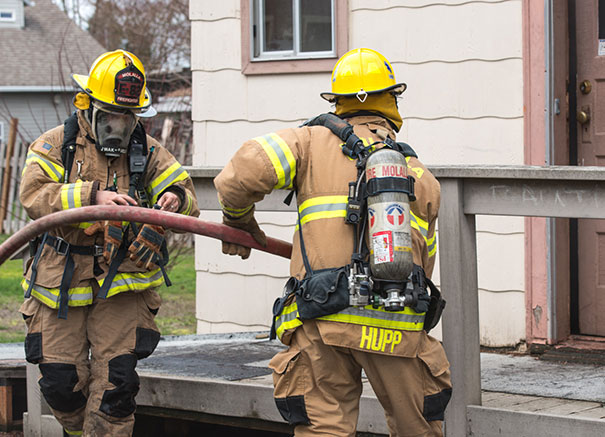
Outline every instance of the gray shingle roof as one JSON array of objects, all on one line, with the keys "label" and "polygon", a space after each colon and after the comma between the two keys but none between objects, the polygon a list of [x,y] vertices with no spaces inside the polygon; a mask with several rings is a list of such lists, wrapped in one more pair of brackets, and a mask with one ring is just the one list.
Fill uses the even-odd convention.
[{"label": "gray shingle roof", "polygon": [[0,86],[22,87],[37,86],[49,86],[56,87],[73,86],[70,73],[87,74],[94,59],[106,51],[92,36],[80,28],[62,11],[48,0],[37,0],[33,6],[25,6],[25,25],[24,29],[6,28],[0,29]]}]

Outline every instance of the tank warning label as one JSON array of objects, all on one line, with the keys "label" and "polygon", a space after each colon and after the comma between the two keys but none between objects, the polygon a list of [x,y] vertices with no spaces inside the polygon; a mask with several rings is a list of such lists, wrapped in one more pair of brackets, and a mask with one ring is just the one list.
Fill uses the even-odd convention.
[{"label": "tank warning label", "polygon": [[393,262],[394,252],[392,231],[383,231],[372,234],[372,250],[374,258],[374,264],[378,264],[382,263]]}]

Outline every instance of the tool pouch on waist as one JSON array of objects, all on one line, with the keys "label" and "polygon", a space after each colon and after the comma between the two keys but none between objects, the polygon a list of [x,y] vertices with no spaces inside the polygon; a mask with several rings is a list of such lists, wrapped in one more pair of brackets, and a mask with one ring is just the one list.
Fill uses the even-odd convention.
[{"label": "tool pouch on waist", "polygon": [[333,269],[324,269],[313,271],[311,275],[300,281],[296,290],[297,300],[297,305],[300,319],[304,320],[311,319],[339,312],[349,306],[349,290],[348,283],[347,266]]},{"label": "tool pouch on waist", "polygon": [[430,302],[428,311],[426,312],[424,324],[424,329],[427,333],[436,326],[440,319],[444,308],[445,308],[446,302],[442,297],[440,292],[430,279],[425,278],[427,284],[431,291]]}]

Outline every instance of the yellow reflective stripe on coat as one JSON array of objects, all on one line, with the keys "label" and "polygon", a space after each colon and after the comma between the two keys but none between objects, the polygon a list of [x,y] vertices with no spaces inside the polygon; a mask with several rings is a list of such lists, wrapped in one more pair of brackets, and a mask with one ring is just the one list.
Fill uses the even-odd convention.
[{"label": "yellow reflective stripe on coat", "polygon": [[182,214],[187,215],[188,215],[191,213],[193,206],[193,201],[190,195],[188,193],[187,196],[187,206],[183,212]]},{"label": "yellow reflective stripe on coat", "polygon": [[83,229],[85,229],[93,225],[95,223],[89,222],[83,222],[75,224],[73,226]]},{"label": "yellow reflective stripe on coat", "polygon": [[337,313],[317,318],[321,320],[341,322],[390,329],[394,329],[410,331],[421,331],[424,326],[425,313],[415,313],[412,309],[407,307],[402,311],[392,312],[381,309],[374,309],[371,304],[362,308],[350,307],[345,309]]},{"label": "yellow reflective stripe on coat", "polygon": [[64,430],[67,435],[74,436],[79,436],[83,435],[83,431],[71,431],[64,428]]},{"label": "yellow reflective stripe on coat", "polygon": [[292,189],[294,180],[296,173],[296,161],[293,154],[288,145],[280,136],[275,133],[271,133],[263,136],[252,139],[259,143],[269,158],[277,175],[278,181],[273,189]]},{"label": "yellow reflective stripe on coat", "polygon": [[435,255],[437,248],[436,238],[436,234],[434,231],[432,237],[428,238],[427,237],[427,241],[428,255],[429,257]]},{"label": "yellow reflective stripe on coat", "polygon": [[[110,297],[124,291],[139,291],[154,287],[158,287],[164,283],[163,274],[159,268],[148,272],[136,273],[118,273],[114,278],[108,292],[107,297]],[[99,281],[99,286],[103,288],[104,278]]]},{"label": "yellow reflective stripe on coat", "polygon": [[283,311],[279,315],[275,317],[275,328],[277,337],[280,339],[286,330],[293,329],[299,326],[303,323],[298,317],[298,311],[296,301],[295,301],[289,305],[284,307]]},{"label": "yellow reflective stripe on coat", "polygon": [[436,252],[437,247],[436,240],[436,235],[434,231],[431,237],[428,236],[429,228],[429,224],[427,222],[416,215],[410,210],[411,219],[410,223],[411,227],[419,231],[422,235],[427,245],[428,252],[428,256],[434,256]]},{"label": "yellow reflective stripe on coat", "polygon": [[247,213],[253,208],[254,204],[252,204],[243,208],[234,208],[225,206],[219,199],[219,203],[223,211],[224,212],[229,216],[234,218],[238,218],[241,217]]},{"label": "yellow reflective stripe on coat", "polygon": [[152,204],[156,203],[159,196],[166,188],[175,183],[187,179],[189,176],[185,169],[177,162],[176,162],[157,177],[151,181],[148,189]]},{"label": "yellow reflective stripe on coat", "polygon": [[302,225],[313,220],[340,217],[345,217],[346,215],[348,196],[344,195],[339,195],[335,196],[320,196],[309,199],[303,202],[299,207],[300,218]]},{"label": "yellow reflective stripe on coat", "polygon": [[36,153],[36,152],[31,151],[27,154],[26,163],[22,172],[22,177],[25,172],[28,166],[33,163],[37,163],[44,171],[48,176],[56,182],[62,182],[64,177],[64,169],[62,166],[58,165]]},{"label": "yellow reflective stripe on coat", "polygon": [[81,179],[75,182],[76,183],[64,184],[61,188],[61,196],[62,208],[65,210],[69,209],[78,208],[82,206],[81,196],[82,192],[82,187],[83,183]]},{"label": "yellow reflective stripe on coat", "polygon": [[[34,285],[31,294],[46,305],[54,309],[57,309],[59,305],[59,296],[60,292],[59,288],[48,288],[35,284]],[[84,306],[92,304],[93,298],[93,294],[92,287],[75,287],[68,290],[69,298],[68,305],[73,307]],[[20,283],[25,293],[28,290],[29,282],[26,278]]]}]

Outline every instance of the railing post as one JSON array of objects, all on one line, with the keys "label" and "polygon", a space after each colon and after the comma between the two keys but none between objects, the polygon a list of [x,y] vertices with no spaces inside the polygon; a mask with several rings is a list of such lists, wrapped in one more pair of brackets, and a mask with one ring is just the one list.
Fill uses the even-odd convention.
[{"label": "railing post", "polygon": [[59,437],[63,435],[62,427],[54,417],[49,408],[40,391],[38,380],[40,375],[38,365],[27,363],[26,367],[27,395],[27,411],[24,415],[23,425],[24,437]]},{"label": "railing post", "polygon": [[451,366],[453,389],[453,396],[446,412],[446,436],[451,437],[467,436],[467,405],[481,405],[480,347],[478,301],[477,256],[475,226],[475,215],[464,215],[463,204],[463,194],[464,184],[462,179],[441,179],[441,205],[439,215],[439,251],[441,288],[447,303],[442,322],[444,346]]}]

